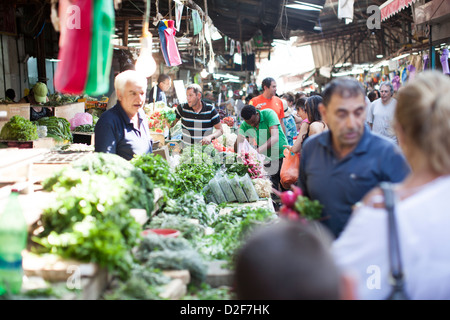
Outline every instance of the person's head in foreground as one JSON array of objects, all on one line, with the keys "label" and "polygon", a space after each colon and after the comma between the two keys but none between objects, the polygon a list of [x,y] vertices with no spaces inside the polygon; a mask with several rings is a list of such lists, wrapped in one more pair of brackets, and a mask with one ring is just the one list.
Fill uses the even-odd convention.
[{"label": "person's head in foreground", "polygon": [[403,87],[398,92],[398,100],[396,109],[394,126],[398,137],[399,143],[408,161],[412,167],[413,171],[427,171],[438,176],[443,175],[450,174],[450,78],[436,71],[426,71],[421,73],[413,80]]},{"label": "person's head in foreground", "polygon": [[313,224],[306,225],[295,221],[283,221],[256,230],[237,253],[234,280],[234,287],[237,299],[242,300],[326,300],[353,299],[353,285],[349,278],[341,276],[329,251],[329,236],[325,230]]}]

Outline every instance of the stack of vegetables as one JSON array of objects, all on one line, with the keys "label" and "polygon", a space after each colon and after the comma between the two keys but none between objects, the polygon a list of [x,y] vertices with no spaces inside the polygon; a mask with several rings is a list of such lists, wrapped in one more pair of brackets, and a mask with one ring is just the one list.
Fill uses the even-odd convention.
[{"label": "stack of vegetables", "polygon": [[15,115],[3,126],[0,132],[0,140],[8,140],[25,141],[38,140],[37,128],[32,122],[20,116]]},{"label": "stack of vegetables", "polygon": [[51,137],[58,141],[69,142],[73,142],[73,137],[70,128],[70,122],[65,118],[50,116],[52,117],[44,117],[39,119],[35,121],[35,124],[41,126],[47,126],[47,137]]},{"label": "stack of vegetables", "polygon": [[[256,190],[262,189],[262,181],[271,182],[267,179],[250,177],[249,166],[241,157],[233,153],[220,152],[210,145],[184,149],[178,166],[172,168],[160,155],[150,154],[135,157],[129,162],[115,155],[96,153],[73,164],[72,168],[59,172],[44,182],[44,189],[58,193],[55,201],[45,210],[40,223],[43,230],[32,239],[39,245],[38,251],[57,253],[64,257],[99,263],[120,276],[104,298],[109,299],[159,299],[159,286],[167,283],[168,279],[162,275],[161,270],[176,269],[186,269],[190,272],[194,286],[188,289],[192,292],[205,288],[206,262],[218,259],[228,261],[228,267],[232,268],[233,256],[251,231],[262,224],[275,223],[279,217],[269,208],[237,206],[227,214],[219,214],[220,209],[233,205],[228,201],[229,191],[226,195],[222,186],[244,190],[243,194],[233,193],[236,202],[246,202],[261,198]],[[150,233],[143,236],[142,229],[166,228],[180,230],[181,237],[173,239]],[[144,208],[149,213],[147,222],[142,226],[136,223],[129,213],[131,208]],[[214,183],[225,196],[226,202],[211,202],[205,193]],[[154,188],[162,190],[163,196],[159,203],[154,203]],[[231,294],[220,292],[222,298],[231,299]],[[239,166],[232,165],[239,159]]]},{"label": "stack of vegetables", "polygon": [[74,162],[72,167],[63,169],[44,181],[43,186],[45,190],[57,192],[56,200],[45,209],[39,222],[42,229],[32,240],[41,246],[35,247],[36,252],[49,252],[58,254],[63,257],[98,263],[101,267],[106,267],[112,271],[117,271],[121,277],[128,277],[133,261],[131,249],[136,246],[141,232],[141,227],[129,213],[131,208],[141,208],[146,210],[149,215],[153,210],[153,183],[141,170],[122,158],[114,154],[94,153]]},{"label": "stack of vegetables", "polygon": [[144,107],[144,112],[146,113],[150,130],[161,133],[163,132],[165,127],[169,127],[172,122],[176,119],[175,110],[169,107],[162,101],[157,101],[159,102],[149,104]]}]

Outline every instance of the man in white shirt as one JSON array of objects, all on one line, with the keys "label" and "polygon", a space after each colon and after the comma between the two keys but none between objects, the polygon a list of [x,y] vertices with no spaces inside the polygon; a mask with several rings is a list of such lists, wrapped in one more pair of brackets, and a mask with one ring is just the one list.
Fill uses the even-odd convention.
[{"label": "man in white shirt", "polygon": [[394,90],[393,85],[387,81],[380,84],[380,90],[381,98],[377,99],[372,102],[368,111],[367,121],[371,128],[373,132],[377,133],[391,139],[397,144],[397,138],[394,131],[392,124],[397,103],[397,99],[393,98]]}]

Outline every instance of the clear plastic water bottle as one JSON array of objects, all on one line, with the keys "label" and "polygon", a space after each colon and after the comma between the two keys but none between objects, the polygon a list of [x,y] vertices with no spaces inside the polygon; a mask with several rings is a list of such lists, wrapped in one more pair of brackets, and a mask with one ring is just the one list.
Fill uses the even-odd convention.
[{"label": "clear plastic water bottle", "polygon": [[22,251],[26,248],[28,229],[26,221],[19,202],[19,194],[18,190],[13,189],[10,195],[4,211],[0,215],[0,295],[7,293],[12,294],[16,294],[20,292],[22,285],[23,272],[22,263]]}]

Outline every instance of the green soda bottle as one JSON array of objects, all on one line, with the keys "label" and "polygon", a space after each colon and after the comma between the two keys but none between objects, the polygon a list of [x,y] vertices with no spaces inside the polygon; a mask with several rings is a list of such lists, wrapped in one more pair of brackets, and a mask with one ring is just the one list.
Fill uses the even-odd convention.
[{"label": "green soda bottle", "polygon": [[28,227],[19,202],[19,194],[18,190],[12,189],[4,211],[0,215],[0,296],[6,293],[13,294],[17,294],[21,291],[23,274],[22,263],[22,251],[26,248]]}]

